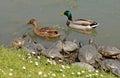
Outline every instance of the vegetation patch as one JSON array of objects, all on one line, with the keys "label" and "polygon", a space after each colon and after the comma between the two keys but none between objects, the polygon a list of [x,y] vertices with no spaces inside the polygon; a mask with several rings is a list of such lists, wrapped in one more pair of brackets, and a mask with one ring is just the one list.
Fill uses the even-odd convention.
[{"label": "vegetation patch", "polygon": [[102,71],[98,70],[97,70],[94,72],[89,71],[83,68],[82,68],[75,66],[71,66],[64,64],[57,64],[55,61],[42,56],[40,56],[37,58],[36,58],[33,56],[28,55],[26,51],[24,50],[19,50],[9,49],[2,46],[0,48],[0,78],[116,78],[116,76],[111,73],[106,73]]}]

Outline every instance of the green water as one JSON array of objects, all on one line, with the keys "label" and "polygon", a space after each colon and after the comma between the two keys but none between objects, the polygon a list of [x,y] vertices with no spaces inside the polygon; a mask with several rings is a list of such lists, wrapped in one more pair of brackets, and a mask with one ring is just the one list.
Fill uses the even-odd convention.
[{"label": "green water", "polygon": [[[31,18],[35,18],[38,22],[39,25],[43,27],[46,26],[50,26],[59,24],[60,26],[65,28],[65,29],[69,28],[66,26],[66,22],[67,18],[64,16],[60,16],[60,13],[66,11],[64,10],[69,10],[72,12],[73,18],[73,19],[84,18],[94,20],[100,23],[99,27],[96,28],[97,35],[96,33],[95,37],[94,35],[85,35],[81,33],[75,32],[77,31],[71,30],[69,32],[68,39],[73,40],[73,39],[77,39],[77,41],[82,41],[80,42],[86,43],[89,38],[93,38],[98,44],[103,45],[111,45],[115,46],[120,47],[120,41],[119,43],[120,37],[120,20],[120,0],[0,0],[0,44],[9,44],[11,40],[22,35],[25,32],[30,32],[32,35],[34,37],[40,42],[45,45],[51,45],[52,41],[47,41],[38,37],[35,36],[32,31],[33,27],[31,26],[26,25],[26,24]],[[61,38],[63,38],[67,34],[62,31],[61,30],[62,34]]]}]

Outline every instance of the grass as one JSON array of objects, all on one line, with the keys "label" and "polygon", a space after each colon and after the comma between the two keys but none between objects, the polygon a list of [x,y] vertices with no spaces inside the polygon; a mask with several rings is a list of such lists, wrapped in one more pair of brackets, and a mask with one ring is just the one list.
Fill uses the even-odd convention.
[{"label": "grass", "polygon": [[114,76],[114,75],[110,73],[106,73],[102,71],[96,70],[95,72],[91,72],[85,69],[79,67],[75,67],[66,65],[58,64],[52,60],[50,60],[42,56],[41,55],[38,59],[32,56],[28,56],[27,52],[23,50],[17,50],[4,48],[2,45],[0,48],[0,78],[116,78],[116,76]]}]

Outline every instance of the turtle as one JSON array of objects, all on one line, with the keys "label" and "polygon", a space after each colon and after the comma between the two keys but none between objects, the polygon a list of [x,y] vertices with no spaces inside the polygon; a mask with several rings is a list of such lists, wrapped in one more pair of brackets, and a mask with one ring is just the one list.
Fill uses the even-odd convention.
[{"label": "turtle", "polygon": [[[74,57],[75,59],[77,56],[76,55],[76,51],[79,47],[78,46],[75,42],[75,41],[66,40],[66,38],[65,38],[62,40],[57,41],[57,42],[47,49],[47,54],[51,54],[52,52],[52,56],[56,57],[54,56],[57,55],[57,57],[58,57],[65,60],[69,59],[69,61],[72,61]],[[74,54],[74,52],[75,52],[75,53]]]},{"label": "turtle", "polygon": [[103,57],[115,59],[120,59],[120,50],[117,48],[113,46],[101,46],[98,51],[99,51],[99,52]]},{"label": "turtle", "polygon": [[61,46],[62,50],[61,53],[64,57],[65,61],[69,64],[70,64],[76,61],[77,60],[77,56],[79,47],[78,44],[77,45],[75,38],[72,42],[72,40],[66,40],[66,39],[65,37],[62,41],[61,39],[61,44],[62,42]]},{"label": "turtle", "polygon": [[26,47],[28,54],[35,55],[36,57],[41,55],[45,55],[46,53],[46,48],[40,43],[36,41],[35,41],[31,44],[30,44]]},{"label": "turtle", "polygon": [[23,46],[25,42],[25,38],[27,37],[28,33],[26,32],[21,36],[23,37],[13,39],[10,46],[17,49],[21,49]]},{"label": "turtle", "polygon": [[[81,46],[81,48],[79,50],[78,55],[78,59],[82,62],[83,62],[93,65],[95,67],[99,67],[97,66],[96,66],[96,62],[102,59],[102,57],[100,53],[99,54],[98,50],[94,44],[93,46],[93,42],[90,40],[89,39],[89,44],[88,44]],[[91,42],[92,42],[92,43],[91,44]]]},{"label": "turtle", "polygon": [[91,65],[87,63],[83,62],[77,62],[70,64],[73,66],[78,66],[82,68],[88,69],[89,71],[94,72],[95,70],[95,68]]},{"label": "turtle", "polygon": [[70,41],[71,40],[66,40],[66,38],[65,38],[61,41],[62,43],[62,45],[61,46],[63,51],[67,53],[72,52],[78,49],[80,47],[76,44],[76,40]]},{"label": "turtle", "polygon": [[120,76],[120,61],[119,61],[116,59],[106,59],[102,61],[101,64],[101,69],[107,72],[112,72],[114,74],[118,76]]},{"label": "turtle", "polygon": [[46,56],[54,59],[63,59],[63,55],[60,53],[62,50],[61,46],[61,42],[59,41],[57,42],[49,47],[49,48],[46,49]]}]

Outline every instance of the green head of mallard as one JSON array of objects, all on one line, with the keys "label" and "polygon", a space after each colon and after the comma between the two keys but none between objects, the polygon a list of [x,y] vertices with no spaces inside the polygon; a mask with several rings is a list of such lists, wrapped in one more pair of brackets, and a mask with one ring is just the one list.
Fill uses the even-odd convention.
[{"label": "green head of mallard", "polygon": [[68,18],[68,20],[72,20],[72,15],[70,11],[68,10],[67,10],[62,14],[60,15],[66,15]]}]

